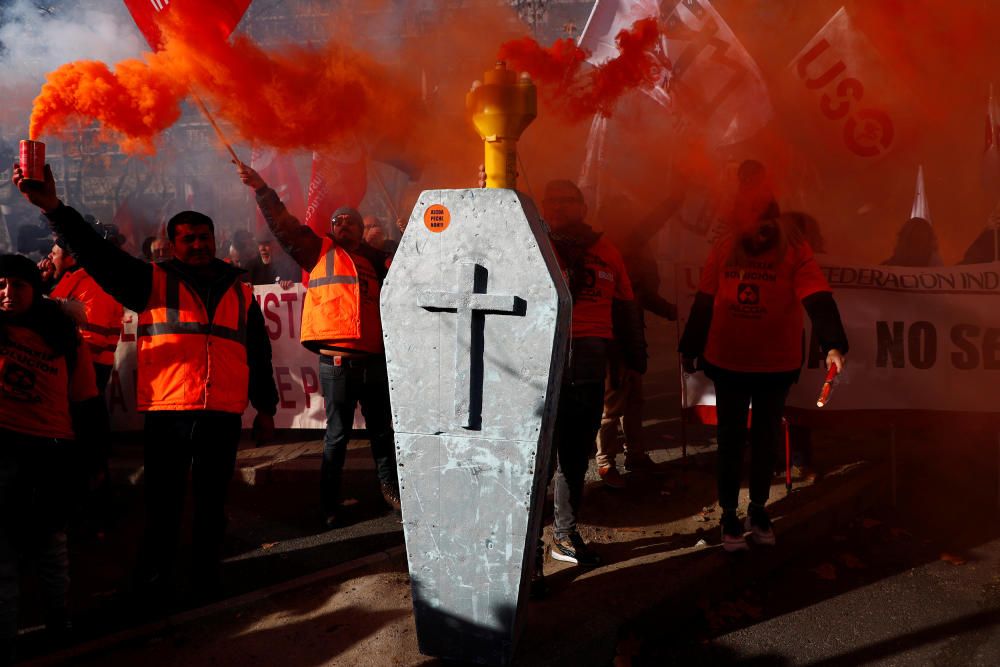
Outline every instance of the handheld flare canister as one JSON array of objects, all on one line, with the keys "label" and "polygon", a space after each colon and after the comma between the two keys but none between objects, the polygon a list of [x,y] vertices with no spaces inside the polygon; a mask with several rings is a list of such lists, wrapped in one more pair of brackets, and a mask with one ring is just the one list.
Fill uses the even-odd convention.
[{"label": "handheld flare canister", "polygon": [[823,407],[829,402],[833,388],[834,382],[838,374],[838,368],[835,364],[831,364],[829,368],[816,403],[819,408]]},{"label": "handheld flare canister", "polygon": [[41,182],[45,180],[44,173],[45,159],[45,143],[32,140],[21,140],[19,146],[19,164],[25,179],[33,181],[37,181]]},{"label": "handheld flare canister", "polygon": [[485,154],[486,188],[516,188],[517,170],[517,142],[520,136],[537,115],[537,104],[536,89],[527,73],[518,74],[507,69],[506,64],[500,60],[493,69],[485,72],[482,82],[475,81],[466,98],[466,104],[478,133],[485,143]]}]

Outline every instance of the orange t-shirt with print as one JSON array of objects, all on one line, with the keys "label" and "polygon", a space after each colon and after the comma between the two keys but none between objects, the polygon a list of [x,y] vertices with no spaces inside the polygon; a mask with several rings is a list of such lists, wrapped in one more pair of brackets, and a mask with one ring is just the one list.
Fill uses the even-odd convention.
[{"label": "orange t-shirt with print", "polygon": [[818,292],[832,291],[808,244],[790,244],[781,258],[776,248],[748,260],[745,266],[728,265],[735,239],[727,238],[714,245],[704,268],[698,290],[714,296],[713,315],[704,354],[705,361],[721,368],[741,372],[780,372],[798,370],[802,363],[803,299]]},{"label": "orange t-shirt with print", "polygon": [[6,327],[7,340],[0,343],[0,428],[35,437],[69,439],[75,438],[69,411],[70,404],[97,396],[95,375],[88,347],[82,338],[79,343],[75,368],[68,370],[66,357],[56,355],[37,333],[25,327],[13,325]]},{"label": "orange t-shirt with print", "polygon": [[[574,297],[572,316],[572,338],[595,337],[609,339],[613,339],[612,310],[612,301],[616,299],[626,301],[634,299],[631,284],[620,252],[607,240],[600,238],[586,251],[582,262],[584,273],[582,287]],[[560,258],[560,263],[565,273],[566,269]]]}]

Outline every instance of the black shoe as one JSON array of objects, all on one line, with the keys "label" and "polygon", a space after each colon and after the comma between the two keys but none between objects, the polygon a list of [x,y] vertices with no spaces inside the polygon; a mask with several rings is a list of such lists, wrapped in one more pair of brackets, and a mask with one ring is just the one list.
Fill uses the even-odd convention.
[{"label": "black shoe", "polygon": [[548,595],[549,591],[545,578],[543,567],[545,555],[544,550],[544,543],[539,539],[536,550],[533,575],[530,583],[529,594],[529,598],[533,600],[539,600],[544,598]]},{"label": "black shoe", "polygon": [[733,552],[744,551],[750,549],[744,536],[744,530],[735,511],[736,510],[725,510],[721,519],[722,544],[723,548],[726,552]]},{"label": "black shoe", "polygon": [[578,533],[573,533],[568,538],[554,539],[550,552],[553,559],[576,564],[586,567],[594,567],[600,565],[601,561],[599,556],[589,548]]},{"label": "black shoe", "polygon": [[647,453],[643,452],[638,454],[626,454],[625,459],[625,467],[627,471],[632,472],[652,474],[666,474],[667,471],[651,459]]},{"label": "black shoe", "polygon": [[385,482],[381,482],[381,491],[383,498],[388,505],[397,511],[401,511],[401,502],[398,487]]},{"label": "black shoe", "polygon": [[190,602],[198,606],[202,606],[216,602],[224,598],[225,594],[221,573],[218,563],[194,564],[192,570]]},{"label": "black shoe", "polygon": [[546,598],[549,592],[549,589],[543,572],[539,568],[533,575],[530,583],[529,594],[529,599],[534,600],[540,600]]},{"label": "black shoe", "polygon": [[149,618],[163,616],[173,611],[177,603],[176,592],[172,578],[165,577],[157,573],[151,574],[145,572],[136,574],[131,595],[131,606],[134,613],[141,618]]},{"label": "black shoe", "polygon": [[66,610],[59,610],[47,614],[45,624],[45,639],[48,646],[54,648],[64,648],[70,646],[74,641],[74,628]]}]

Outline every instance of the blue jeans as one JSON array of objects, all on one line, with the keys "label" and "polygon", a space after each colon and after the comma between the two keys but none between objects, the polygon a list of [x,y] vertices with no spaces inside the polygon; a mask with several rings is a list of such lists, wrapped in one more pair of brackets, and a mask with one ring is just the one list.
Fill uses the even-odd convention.
[{"label": "blue jeans", "polygon": [[607,371],[608,340],[588,337],[573,339],[571,352],[561,388],[553,436],[553,452],[550,464],[550,476],[554,476],[554,510],[553,535],[555,539],[565,539],[576,533],[589,461],[601,423],[604,401],[605,379]]},{"label": "blue jeans", "polygon": [[340,502],[342,475],[348,442],[352,433],[355,409],[359,402],[365,420],[378,477],[382,483],[398,488],[394,443],[385,360],[384,355],[371,355],[363,358],[342,358],[342,365],[336,366],[330,356],[320,356],[319,375],[324,397],[327,421],[321,470],[321,501],[325,514],[335,514]]}]

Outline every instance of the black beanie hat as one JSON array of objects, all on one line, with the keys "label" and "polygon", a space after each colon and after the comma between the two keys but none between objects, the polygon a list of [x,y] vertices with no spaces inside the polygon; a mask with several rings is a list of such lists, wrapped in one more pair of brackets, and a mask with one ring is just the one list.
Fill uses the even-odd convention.
[{"label": "black beanie hat", "polygon": [[348,216],[352,222],[363,229],[364,225],[363,219],[360,213],[355,208],[347,206],[342,206],[335,211],[331,217],[331,224],[335,222],[338,217],[343,216]]},{"label": "black beanie hat", "polygon": [[42,297],[42,279],[41,274],[36,264],[27,257],[23,255],[15,254],[0,254],[0,277],[9,277],[20,278],[31,284],[35,291],[35,299]]}]

